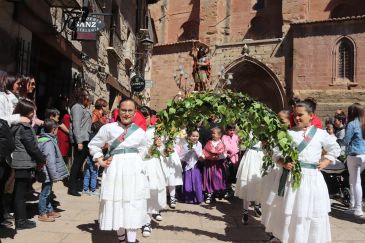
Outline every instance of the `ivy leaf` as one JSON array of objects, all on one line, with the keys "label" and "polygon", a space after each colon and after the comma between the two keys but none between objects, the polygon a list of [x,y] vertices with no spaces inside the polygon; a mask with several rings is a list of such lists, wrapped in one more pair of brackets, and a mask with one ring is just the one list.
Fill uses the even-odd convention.
[{"label": "ivy leaf", "polygon": [[[262,168],[262,173],[266,174],[269,169],[274,166],[271,156],[274,146],[279,146],[284,158],[290,158],[294,163],[294,167],[291,173],[293,180],[292,185],[294,189],[300,187],[301,172],[301,168],[298,162],[298,151],[292,146],[293,142],[287,131],[287,127],[281,123],[276,114],[265,105],[253,99],[242,93],[226,90],[219,93],[211,91],[192,93],[184,99],[176,102],[172,100],[167,101],[167,108],[158,113],[159,118],[156,127],[156,134],[165,138],[166,157],[173,151],[173,144],[181,129],[188,129],[194,127],[199,123],[207,127],[210,114],[217,114],[220,118],[220,122],[219,126],[224,126],[228,124],[237,124],[237,133],[243,143],[240,145],[248,147],[254,144],[257,139],[264,139],[267,143],[264,147],[264,162]],[[250,138],[249,134],[253,134],[253,138]],[[157,150],[154,155],[158,155]]]},{"label": "ivy leaf", "polygon": [[167,100],[167,105],[168,107],[172,105],[173,100],[169,99],[171,100]]},{"label": "ivy leaf", "polygon": [[169,107],[169,114],[175,114],[176,113],[176,109],[171,107],[170,109]]},{"label": "ivy leaf", "polygon": [[204,102],[202,100],[198,99],[195,101],[198,106],[201,106]]}]

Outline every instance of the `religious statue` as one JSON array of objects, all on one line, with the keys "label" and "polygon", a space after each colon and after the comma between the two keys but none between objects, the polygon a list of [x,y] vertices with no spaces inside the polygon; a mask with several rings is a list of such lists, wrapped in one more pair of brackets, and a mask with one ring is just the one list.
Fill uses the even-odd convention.
[{"label": "religious statue", "polygon": [[192,56],[194,61],[193,68],[193,73],[192,73],[194,80],[195,84],[194,91],[205,91],[209,89],[209,85],[211,68],[210,61],[207,55],[209,51],[208,47],[201,46],[197,48],[194,43],[190,56],[191,55]]}]

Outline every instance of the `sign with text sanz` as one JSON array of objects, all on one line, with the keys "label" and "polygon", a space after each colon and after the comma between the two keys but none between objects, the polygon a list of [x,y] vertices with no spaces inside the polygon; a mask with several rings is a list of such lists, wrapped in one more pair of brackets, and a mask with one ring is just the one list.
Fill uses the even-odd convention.
[{"label": "sign with text sanz", "polygon": [[91,17],[87,17],[85,22],[81,22],[80,20],[76,22],[75,30],[73,34],[73,39],[78,40],[96,40],[97,36],[97,32],[101,31],[104,29],[105,25],[103,21],[93,16],[89,16]]}]

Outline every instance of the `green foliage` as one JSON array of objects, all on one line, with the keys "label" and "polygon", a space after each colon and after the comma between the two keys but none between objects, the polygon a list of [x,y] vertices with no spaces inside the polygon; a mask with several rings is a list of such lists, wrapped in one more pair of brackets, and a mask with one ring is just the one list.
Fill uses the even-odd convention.
[{"label": "green foliage", "polygon": [[[237,124],[238,128],[238,135],[246,148],[253,146],[258,141],[263,141],[265,154],[263,168],[263,174],[266,174],[268,170],[274,166],[271,157],[272,150],[276,147],[282,152],[285,162],[289,162],[294,161],[294,169],[292,170],[293,182],[293,187],[298,188],[300,184],[301,172],[300,164],[298,162],[298,152],[292,145],[292,140],[287,131],[287,126],[281,123],[274,112],[265,105],[243,94],[227,90],[221,93],[215,93],[211,91],[205,92],[193,93],[184,99],[177,101],[168,101],[167,108],[158,113],[159,120],[156,126],[156,135],[166,138],[166,154],[172,153],[173,143],[179,132],[183,128],[190,128],[195,127],[200,123],[207,124],[209,116],[213,114],[217,115],[220,119],[220,126],[224,127],[229,124]],[[250,139],[250,132],[254,136]]]}]

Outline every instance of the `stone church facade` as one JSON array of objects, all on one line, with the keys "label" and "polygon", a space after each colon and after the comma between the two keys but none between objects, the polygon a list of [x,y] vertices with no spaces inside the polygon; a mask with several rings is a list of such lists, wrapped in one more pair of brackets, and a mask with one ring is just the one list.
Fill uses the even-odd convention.
[{"label": "stone church facade", "polygon": [[166,100],[176,97],[179,91],[174,79],[183,73],[181,81],[185,83],[180,92],[190,89],[193,79],[191,74],[193,61],[189,53],[193,46],[202,43],[209,47],[209,57],[211,61],[213,87],[225,81],[218,74],[224,72],[226,78],[231,73],[234,79],[224,87],[244,92],[268,105],[276,111],[287,107],[287,101],[294,96],[302,98],[309,96],[314,97],[318,102],[318,112],[320,116],[331,115],[337,107],[345,108],[354,101],[365,103],[365,96],[363,89],[365,82],[365,2],[361,0],[185,0],[178,1],[169,0],[161,0],[149,6],[156,38],[152,58],[152,73],[153,87],[151,93],[151,107],[158,110],[165,107]]}]

